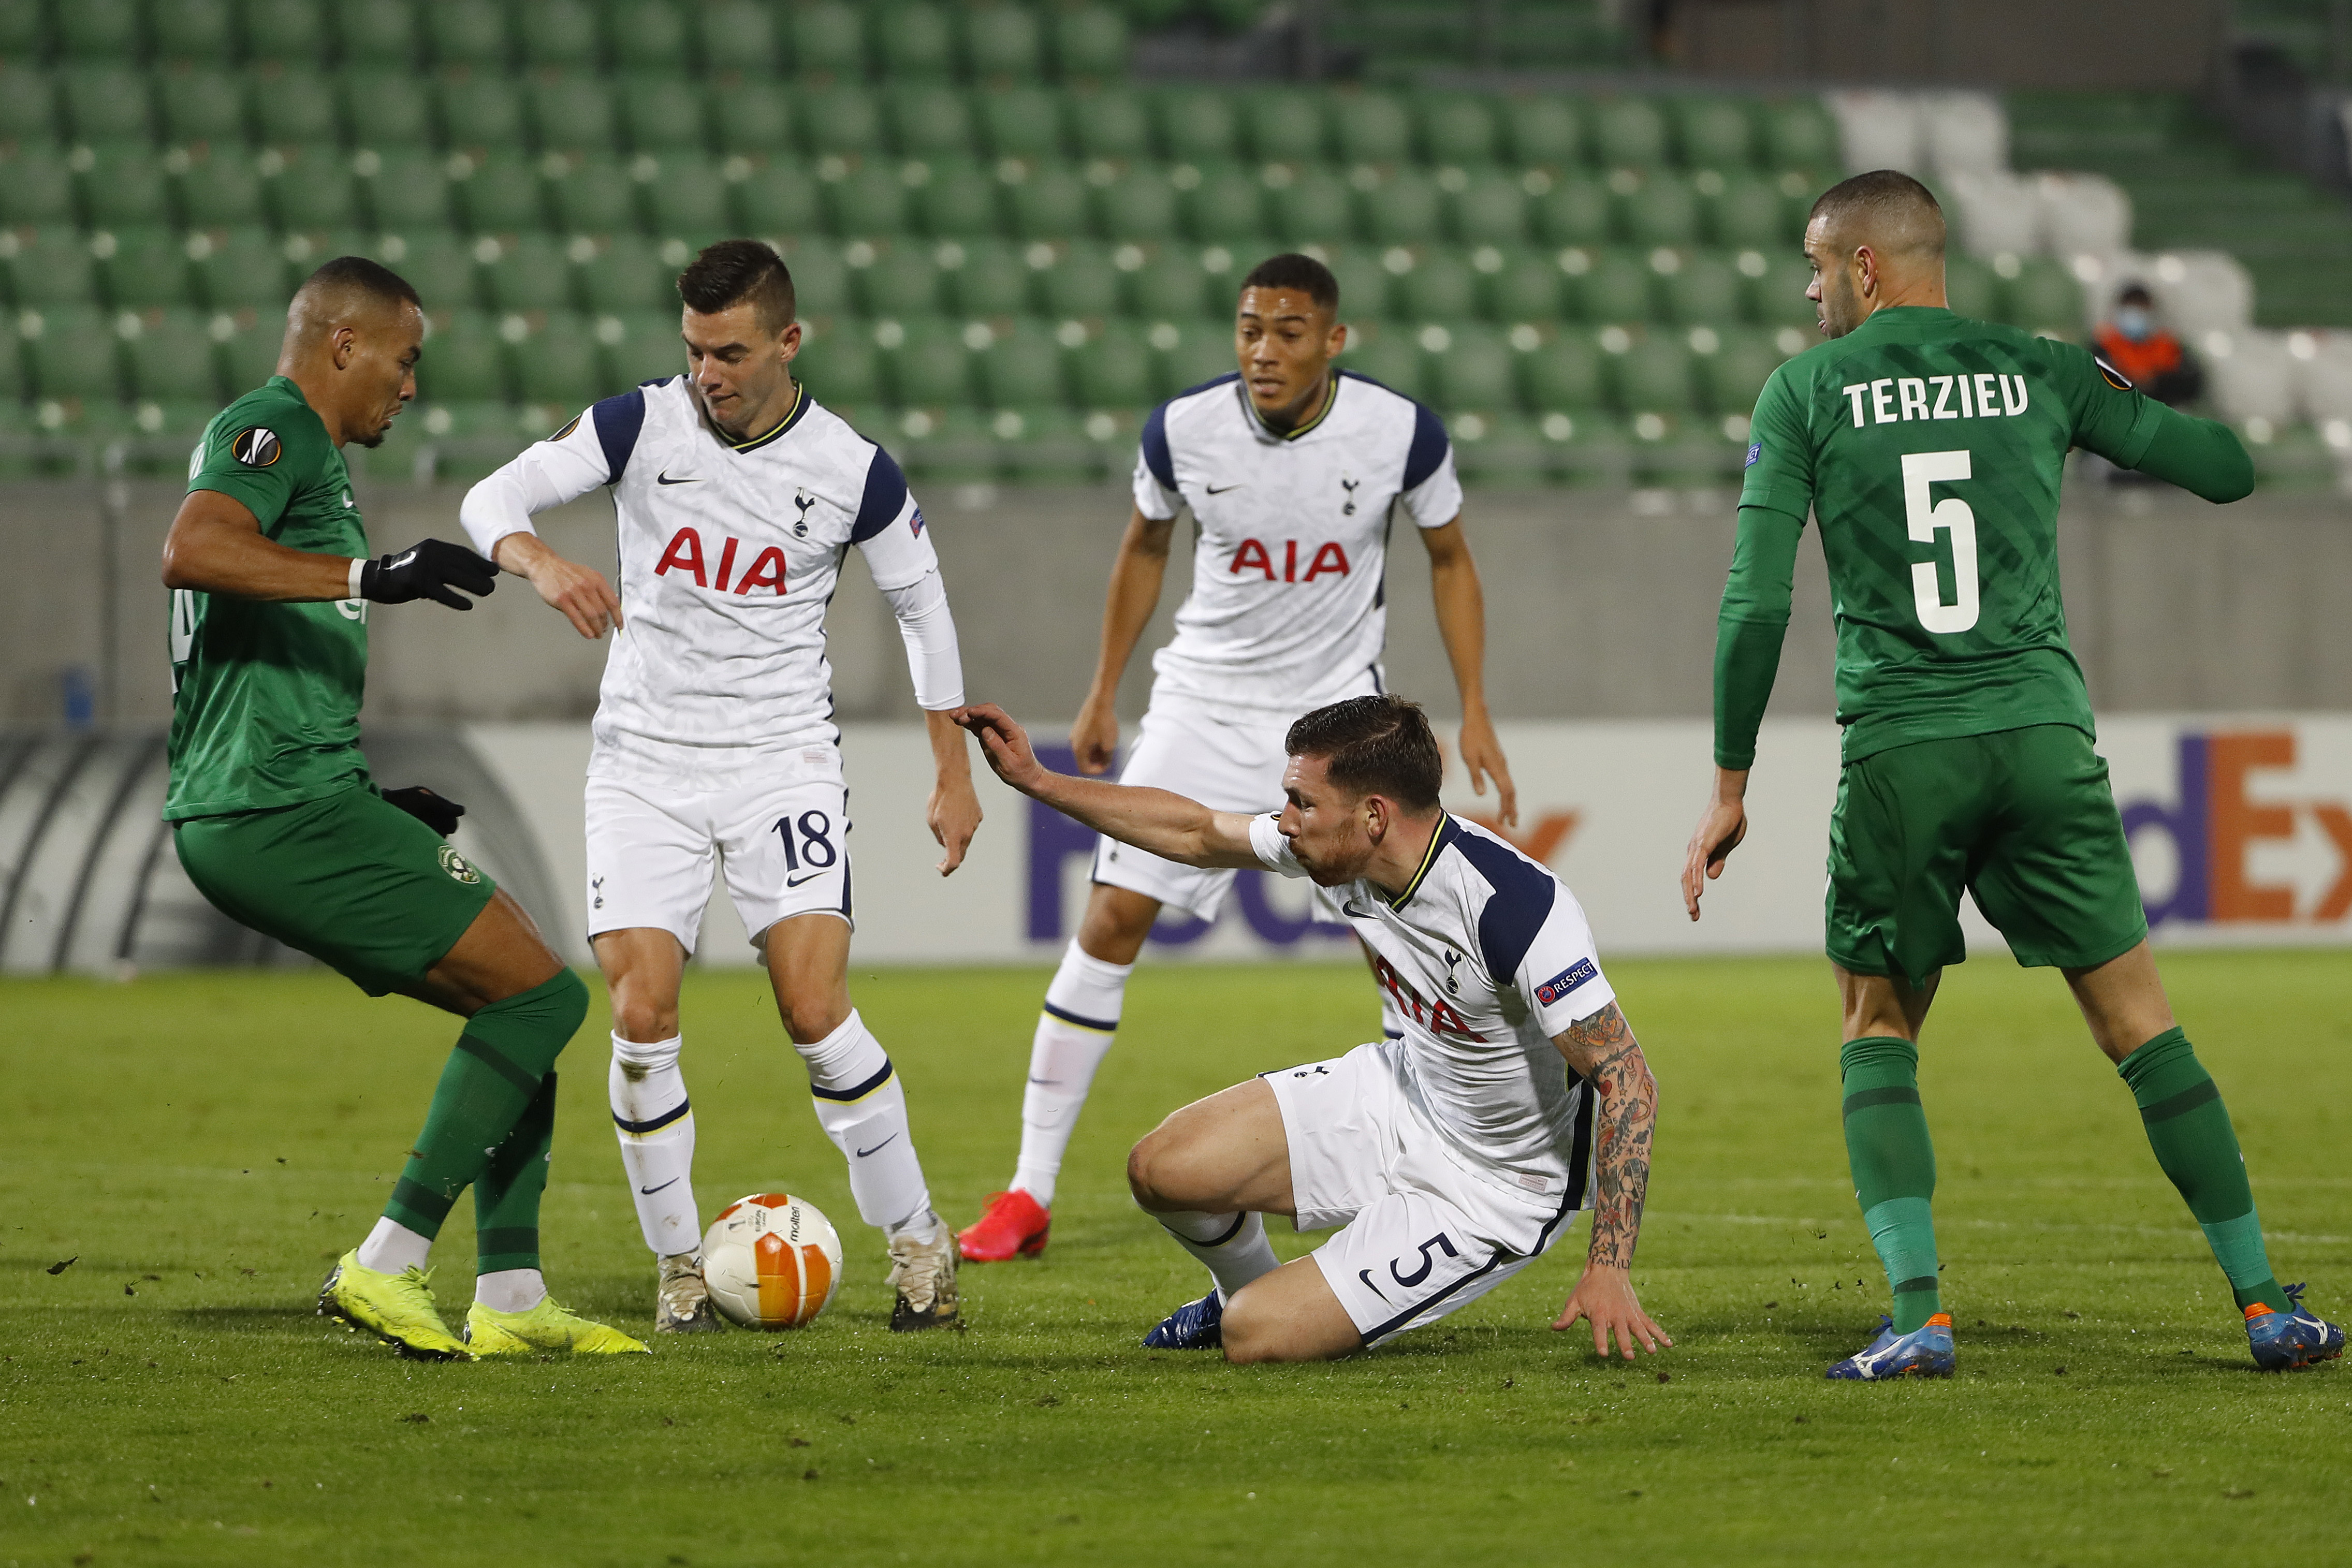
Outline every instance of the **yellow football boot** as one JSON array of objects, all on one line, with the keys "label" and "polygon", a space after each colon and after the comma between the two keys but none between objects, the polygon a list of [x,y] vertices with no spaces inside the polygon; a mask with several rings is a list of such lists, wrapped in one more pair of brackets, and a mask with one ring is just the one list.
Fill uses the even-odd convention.
[{"label": "yellow football boot", "polygon": [[509,1312],[489,1309],[478,1301],[469,1309],[464,1333],[472,1354],[478,1357],[561,1351],[586,1354],[651,1354],[647,1345],[613,1328],[581,1318],[560,1306],[551,1297],[546,1297],[527,1312]]},{"label": "yellow football boot", "polygon": [[472,1360],[474,1353],[446,1327],[429,1290],[430,1272],[414,1265],[394,1275],[361,1267],[355,1250],[343,1254],[323,1283],[319,1297],[319,1314],[341,1321],[352,1328],[373,1333],[408,1357],[430,1360]]}]

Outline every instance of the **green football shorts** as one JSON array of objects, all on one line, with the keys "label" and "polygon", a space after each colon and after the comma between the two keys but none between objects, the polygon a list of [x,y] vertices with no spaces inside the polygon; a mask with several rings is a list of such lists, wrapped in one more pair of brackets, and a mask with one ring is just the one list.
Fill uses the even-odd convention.
[{"label": "green football shorts", "polygon": [[1957,912],[1964,887],[2024,966],[2089,967],[2120,956],[2146,937],[2147,927],[2130,852],[2110,788],[2106,765],[2080,728],[2054,724],[1906,745],[1857,759],[1843,768],[1832,824],[1826,917],[1828,956],[1850,973],[1903,977],[1915,984],[1967,956]]},{"label": "green football shorts", "polygon": [[453,947],[497,890],[490,879],[419,821],[362,786],[293,806],[175,822],[177,855],[194,884],[215,907],[245,925],[319,958],[375,997],[410,988]]}]

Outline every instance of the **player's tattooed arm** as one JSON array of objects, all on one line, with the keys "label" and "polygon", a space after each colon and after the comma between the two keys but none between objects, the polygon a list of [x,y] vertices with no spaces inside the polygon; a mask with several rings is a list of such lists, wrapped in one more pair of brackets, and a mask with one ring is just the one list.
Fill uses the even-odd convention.
[{"label": "player's tattooed arm", "polygon": [[1656,1085],[1640,1047],[1620,1009],[1613,1002],[1554,1039],[1570,1068],[1590,1084],[1597,1099],[1596,1194],[1587,1267],[1553,1327],[1565,1330],[1580,1318],[1590,1321],[1598,1354],[1608,1355],[1612,1333],[1625,1358],[1632,1359],[1636,1343],[1651,1353],[1673,1341],[1642,1310],[1628,1279],[1645,1202],[1656,1107]]}]

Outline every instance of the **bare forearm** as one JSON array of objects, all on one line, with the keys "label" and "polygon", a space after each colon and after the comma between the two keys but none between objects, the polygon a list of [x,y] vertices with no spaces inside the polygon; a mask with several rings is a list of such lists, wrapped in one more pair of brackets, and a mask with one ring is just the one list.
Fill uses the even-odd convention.
[{"label": "bare forearm", "polygon": [[1097,664],[1092,682],[1092,698],[1108,701],[1114,694],[1134,650],[1157,607],[1163,585],[1172,523],[1155,523],[1138,515],[1131,521],[1115,561],[1107,595]]},{"label": "bare forearm", "polygon": [[1482,586],[1474,559],[1464,550],[1451,559],[1433,562],[1432,583],[1435,616],[1465,716],[1485,711],[1483,667],[1485,626]]},{"label": "bare forearm", "polygon": [[351,558],[295,550],[267,538],[257,528],[207,517],[190,517],[184,511],[170,531],[163,552],[162,576],[166,588],[215,593],[260,601],[301,602],[341,601],[352,597]]},{"label": "bare forearm", "polygon": [[954,722],[951,710],[931,710],[925,713],[927,733],[934,759],[936,781],[941,787],[961,781],[968,787],[971,778],[970,754],[965,732]]},{"label": "bare forearm", "polygon": [[1656,1085],[1640,1047],[1614,1003],[1561,1036],[1563,1054],[1596,1094],[1596,1189],[1589,1258],[1594,1267],[1630,1269],[1637,1241],[1645,1201],[1656,1109]]},{"label": "bare forearm", "polygon": [[1202,868],[1254,866],[1258,863],[1248,840],[1248,819],[1213,811],[1198,802],[1169,791],[1045,772],[1027,791],[1034,798],[1098,832],[1168,860]]}]

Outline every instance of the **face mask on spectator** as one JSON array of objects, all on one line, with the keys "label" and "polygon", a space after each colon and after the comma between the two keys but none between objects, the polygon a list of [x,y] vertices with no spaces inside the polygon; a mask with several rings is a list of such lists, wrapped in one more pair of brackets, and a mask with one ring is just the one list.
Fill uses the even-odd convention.
[{"label": "face mask on spectator", "polygon": [[2117,330],[2127,340],[2137,342],[2146,340],[2152,333],[2154,325],[2151,314],[2147,308],[2137,306],[2123,306],[2116,310],[2115,319]]}]

